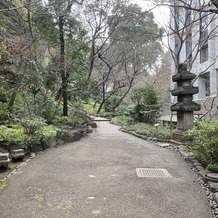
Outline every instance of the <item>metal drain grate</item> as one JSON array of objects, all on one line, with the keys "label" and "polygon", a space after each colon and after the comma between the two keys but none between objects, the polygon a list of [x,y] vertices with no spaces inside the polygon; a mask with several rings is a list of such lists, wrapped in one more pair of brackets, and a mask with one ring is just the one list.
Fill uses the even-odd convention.
[{"label": "metal drain grate", "polygon": [[172,177],[169,172],[165,169],[161,169],[149,168],[136,168],[136,172],[138,177],[146,177],[161,178],[170,178]]}]

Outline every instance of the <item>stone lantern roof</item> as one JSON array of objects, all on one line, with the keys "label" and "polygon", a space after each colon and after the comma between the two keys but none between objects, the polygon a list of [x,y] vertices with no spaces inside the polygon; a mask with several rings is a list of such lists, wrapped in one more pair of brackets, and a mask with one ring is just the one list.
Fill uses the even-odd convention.
[{"label": "stone lantern roof", "polygon": [[188,86],[182,86],[178,87],[170,93],[174,96],[189,95],[197,94],[199,91],[198,87]]},{"label": "stone lantern roof", "polygon": [[190,101],[188,104],[184,104],[181,102],[179,102],[171,106],[171,110],[174,111],[189,112],[195,111],[199,111],[200,109],[200,105],[194,102]]},{"label": "stone lantern roof", "polygon": [[186,70],[183,71],[183,70],[172,77],[173,82],[189,81],[194,79],[196,76],[195,74],[188,71],[187,72],[187,68]]}]

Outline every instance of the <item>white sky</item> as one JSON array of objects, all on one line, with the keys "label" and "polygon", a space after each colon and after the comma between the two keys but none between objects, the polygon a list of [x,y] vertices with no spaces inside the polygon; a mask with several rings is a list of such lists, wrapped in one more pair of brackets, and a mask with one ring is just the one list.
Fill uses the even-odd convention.
[{"label": "white sky", "polygon": [[[169,19],[169,8],[166,6],[159,6],[152,10],[153,14],[154,12],[155,20],[160,26],[165,27],[168,25]],[[145,9],[147,10],[154,7],[154,3],[153,5],[150,0],[132,0],[130,1],[134,4],[137,4],[145,10]],[[47,3],[49,1],[47,0],[43,0],[43,2]]]},{"label": "white sky", "polygon": [[[145,10],[152,9],[153,15],[154,13],[155,21],[159,26],[165,28],[169,27],[169,16],[170,12],[169,7],[165,6],[161,6],[155,7],[155,5],[150,2],[152,1],[146,0],[131,0],[132,3],[138,4],[141,8]],[[163,42],[166,46],[168,44],[168,40],[167,36],[164,36],[163,38]],[[164,50],[168,50],[167,47],[163,46]]]},{"label": "white sky", "polygon": [[155,8],[154,7],[154,4],[150,3],[152,2],[148,0],[131,0],[131,2],[137,4],[144,9],[148,10],[150,8],[154,8],[152,11],[153,12],[155,17],[155,21],[161,26],[166,27],[168,25],[169,19],[169,8],[166,6],[159,6]]}]

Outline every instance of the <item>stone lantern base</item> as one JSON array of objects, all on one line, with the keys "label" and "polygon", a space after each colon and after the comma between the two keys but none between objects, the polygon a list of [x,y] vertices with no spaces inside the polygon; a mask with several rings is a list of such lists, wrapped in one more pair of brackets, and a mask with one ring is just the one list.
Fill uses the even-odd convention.
[{"label": "stone lantern base", "polygon": [[178,124],[177,127],[177,131],[183,133],[189,129],[191,129],[193,127],[194,117],[194,116],[193,112],[177,112],[177,120]]},{"label": "stone lantern base", "polygon": [[177,129],[175,133],[173,135],[173,139],[181,142],[184,141],[183,136],[183,135],[185,132],[193,127],[194,116],[193,112],[177,112]]}]

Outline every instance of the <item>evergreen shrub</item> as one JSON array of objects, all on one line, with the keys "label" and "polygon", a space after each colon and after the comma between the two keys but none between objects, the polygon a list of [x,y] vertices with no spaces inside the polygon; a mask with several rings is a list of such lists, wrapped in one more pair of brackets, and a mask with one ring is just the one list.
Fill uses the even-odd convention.
[{"label": "evergreen shrub", "polygon": [[189,141],[188,144],[188,151],[192,152],[197,156],[204,166],[207,166],[211,168],[217,168],[218,170],[218,121],[215,121],[205,120],[203,121],[197,122],[194,127],[186,132],[185,137]]}]

